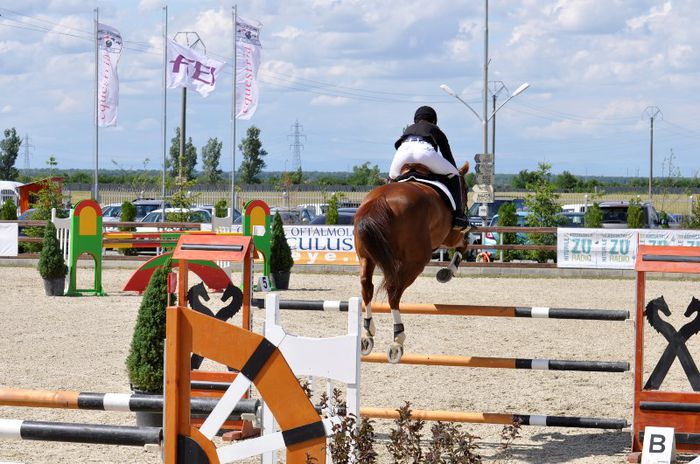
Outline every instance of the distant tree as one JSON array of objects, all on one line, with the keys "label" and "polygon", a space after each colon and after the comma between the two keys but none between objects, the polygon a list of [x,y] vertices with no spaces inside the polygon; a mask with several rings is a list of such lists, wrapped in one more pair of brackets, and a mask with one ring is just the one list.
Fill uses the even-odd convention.
[{"label": "distant tree", "polygon": [[215,138],[209,138],[207,144],[202,148],[201,152],[202,156],[203,172],[201,179],[204,183],[213,184],[219,183],[222,179],[222,172],[219,168],[222,146],[222,142]]},{"label": "distant tree", "polygon": [[[197,162],[197,151],[192,141],[192,137],[189,137],[186,143],[182,163],[182,172],[183,180],[192,180],[194,177],[194,168]],[[168,163],[171,169],[171,173],[173,177],[178,177],[180,174],[180,128],[176,126],[175,135],[171,140],[171,146],[169,151],[170,159]]]},{"label": "distant tree", "polygon": [[[498,214],[498,227],[513,227],[518,225],[516,206],[514,202],[505,202],[499,207]],[[504,261],[509,261],[521,257],[521,252],[517,250],[503,250],[503,257]],[[518,244],[517,234],[513,233],[503,233],[503,245]]]},{"label": "distant tree", "polygon": [[644,215],[641,203],[639,199],[634,198],[630,200],[629,205],[627,211],[627,227],[630,229],[638,229],[644,227]]},{"label": "distant tree", "polygon": [[0,210],[0,220],[17,220],[17,207],[12,199],[8,198],[3,204]]},{"label": "distant tree", "polygon": [[260,129],[253,125],[248,128],[246,136],[242,141],[238,148],[243,152],[243,160],[240,167],[239,172],[241,182],[250,184],[255,183],[260,183],[259,175],[266,164],[263,158],[267,155],[267,151],[262,148],[262,144],[260,140]]},{"label": "distant tree", "polygon": [[520,189],[526,189],[528,184],[531,184],[536,181],[536,176],[537,176],[536,172],[530,172],[527,170],[522,170],[516,175],[515,175],[511,181],[511,185],[515,188]]},{"label": "distant tree", "polygon": [[225,199],[219,199],[215,204],[215,217],[222,218],[226,217],[228,213],[228,207],[227,200]]},{"label": "distant tree", "polygon": [[469,188],[473,187],[476,183],[476,174],[473,172],[469,172],[465,177],[465,181],[468,188]]},{"label": "distant tree", "polygon": [[364,186],[379,185],[383,183],[383,180],[380,174],[379,167],[376,165],[370,168],[370,162],[366,162],[361,165],[352,167],[353,171],[351,175],[348,179],[348,184],[356,186]]},{"label": "distant tree", "polygon": [[[551,173],[550,174],[551,165],[547,163],[539,163],[538,170],[532,173],[534,180],[527,184],[527,188],[530,192],[524,201],[529,212],[525,221],[527,226],[532,227],[557,227],[561,225],[563,221],[561,217],[556,215],[561,211],[561,207],[557,204],[558,195],[554,192],[553,185],[550,181]],[[536,245],[556,245],[556,234],[531,234],[530,241]],[[556,252],[546,251],[531,251],[530,255],[539,262],[545,262],[556,257]]]},{"label": "distant tree", "polygon": [[579,186],[581,182],[577,177],[568,171],[563,171],[560,175],[556,176],[555,185],[557,189],[562,191],[571,192],[575,191]]},{"label": "distant tree", "polygon": [[16,134],[16,129],[14,128],[4,130],[4,139],[0,143],[0,180],[6,180],[13,181],[18,178],[19,172],[14,166],[22,142],[20,137]]},{"label": "distant tree", "polygon": [[584,214],[584,226],[587,228],[600,228],[602,224],[603,217],[603,213],[600,207],[598,202],[594,202],[593,205],[589,206]]},{"label": "distant tree", "polygon": [[339,197],[343,194],[333,193],[330,197],[328,201],[328,208],[326,214],[326,225],[338,225],[338,203]]}]

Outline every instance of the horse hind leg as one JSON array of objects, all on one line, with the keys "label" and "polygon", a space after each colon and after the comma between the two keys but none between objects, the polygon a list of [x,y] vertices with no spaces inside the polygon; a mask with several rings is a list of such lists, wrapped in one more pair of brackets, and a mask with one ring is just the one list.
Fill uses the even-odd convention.
[{"label": "horse hind leg", "polygon": [[399,363],[404,352],[404,343],[406,339],[405,328],[401,318],[400,309],[400,301],[404,292],[415,280],[422,270],[423,265],[417,265],[412,267],[409,272],[402,273],[398,282],[393,286],[388,286],[387,289],[389,303],[394,324],[393,327],[393,341],[390,345],[387,351],[387,357],[389,362],[393,364]]},{"label": "horse hind leg", "polygon": [[370,260],[364,258],[360,260],[360,276],[362,297],[365,308],[365,316],[363,320],[363,331],[361,339],[361,351],[362,355],[366,355],[370,354],[374,346],[374,337],[376,330],[372,315],[371,303],[374,292],[374,286],[372,280],[373,272],[376,265]]}]

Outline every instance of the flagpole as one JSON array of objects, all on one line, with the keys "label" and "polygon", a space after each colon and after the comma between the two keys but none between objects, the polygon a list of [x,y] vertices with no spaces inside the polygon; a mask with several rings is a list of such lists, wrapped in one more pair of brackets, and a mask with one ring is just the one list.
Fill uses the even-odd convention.
[{"label": "flagpole", "polygon": [[94,185],[93,198],[98,202],[100,201],[99,194],[98,172],[99,148],[98,103],[99,105],[98,96],[99,91],[98,86],[98,70],[99,48],[98,26],[99,16],[99,8],[95,8],[94,25],[95,56],[94,69],[95,84],[94,87],[94,118],[95,132],[94,137],[95,141],[94,152]]},{"label": "flagpole", "polygon": [[[163,213],[165,213],[166,193],[166,165],[167,160],[166,156],[167,150],[167,91],[166,87],[167,81],[167,45],[168,23],[168,8],[167,5],[163,7],[164,12],[163,45],[163,78],[162,82],[163,100],[163,107],[162,146],[163,151],[162,178],[161,197],[162,195],[162,207]],[[163,214],[163,221],[165,221],[165,214]]]},{"label": "flagpole", "polygon": [[235,183],[236,143],[236,114],[237,84],[237,4],[233,6],[232,16],[233,26],[233,82],[232,103],[231,114],[232,136],[231,144],[232,156],[231,187],[231,217],[233,218],[234,209],[236,205]]}]

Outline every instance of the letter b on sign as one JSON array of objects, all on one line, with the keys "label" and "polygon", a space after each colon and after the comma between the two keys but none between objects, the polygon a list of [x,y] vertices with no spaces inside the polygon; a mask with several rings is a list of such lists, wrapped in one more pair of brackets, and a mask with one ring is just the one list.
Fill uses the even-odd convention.
[{"label": "letter b on sign", "polygon": [[669,464],[675,461],[675,453],[676,455],[674,429],[667,427],[646,427],[644,433],[644,438],[641,464]]}]

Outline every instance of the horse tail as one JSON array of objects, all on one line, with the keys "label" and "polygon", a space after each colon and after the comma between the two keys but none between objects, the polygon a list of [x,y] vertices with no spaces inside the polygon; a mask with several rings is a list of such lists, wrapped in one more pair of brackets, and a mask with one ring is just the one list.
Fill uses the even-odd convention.
[{"label": "horse tail", "polygon": [[362,247],[376,265],[383,271],[384,279],[381,285],[383,289],[396,287],[398,283],[398,261],[392,253],[390,240],[388,235],[391,227],[392,212],[384,196],[379,196],[363,207],[364,211],[358,217],[355,227],[356,232],[361,242]]}]

